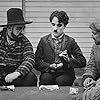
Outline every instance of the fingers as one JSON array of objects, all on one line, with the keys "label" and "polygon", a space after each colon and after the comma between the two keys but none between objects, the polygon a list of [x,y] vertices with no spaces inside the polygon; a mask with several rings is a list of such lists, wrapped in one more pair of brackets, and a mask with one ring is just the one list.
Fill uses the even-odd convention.
[{"label": "fingers", "polygon": [[91,86],[91,85],[95,83],[95,82],[92,78],[89,78],[85,79],[85,80],[83,84],[85,88],[87,88]]},{"label": "fingers", "polygon": [[64,50],[63,52],[59,54],[60,57],[64,56],[63,57],[67,55],[68,55],[67,52],[67,50]]},{"label": "fingers", "polygon": [[14,72],[9,74],[5,77],[5,81],[9,83],[11,83],[14,79],[18,78],[21,74],[18,72]]},{"label": "fingers", "polygon": [[63,63],[55,64],[56,63],[52,64],[51,63],[50,68],[51,68],[58,69],[56,68],[61,68],[63,65]]},{"label": "fingers", "polygon": [[62,67],[63,65],[63,63],[59,63],[59,65],[58,63],[56,69],[58,69]]},{"label": "fingers", "polygon": [[56,64],[54,64],[56,63],[52,64],[48,67],[53,68],[55,69],[56,68]]},{"label": "fingers", "polygon": [[67,53],[67,50],[64,50],[63,52],[59,54],[59,57],[63,57],[65,61],[70,61],[69,57]]},{"label": "fingers", "polygon": [[89,84],[90,78],[86,78],[88,79],[85,79],[84,84],[83,82],[84,87],[87,87],[87,84]]},{"label": "fingers", "polygon": [[9,83],[10,83],[14,80],[12,79],[10,74],[9,74],[5,77],[5,81]]}]

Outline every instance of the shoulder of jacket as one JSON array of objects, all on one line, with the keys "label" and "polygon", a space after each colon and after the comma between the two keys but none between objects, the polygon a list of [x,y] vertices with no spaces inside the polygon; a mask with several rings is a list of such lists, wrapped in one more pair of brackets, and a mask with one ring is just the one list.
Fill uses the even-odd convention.
[{"label": "shoulder of jacket", "polygon": [[75,41],[75,39],[74,38],[69,36],[65,34],[65,38],[71,41]]},{"label": "shoulder of jacket", "polygon": [[30,40],[26,37],[26,36],[22,34],[22,41],[25,41],[23,42],[28,41]]},{"label": "shoulder of jacket", "polygon": [[50,34],[48,35],[44,35],[46,36],[41,37],[41,40],[47,40],[49,38]]}]

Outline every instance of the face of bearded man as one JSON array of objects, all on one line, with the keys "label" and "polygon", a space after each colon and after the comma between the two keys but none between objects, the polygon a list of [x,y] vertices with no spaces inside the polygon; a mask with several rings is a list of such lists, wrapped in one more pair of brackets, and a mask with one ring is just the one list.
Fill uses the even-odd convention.
[{"label": "face of bearded man", "polygon": [[16,25],[9,27],[8,33],[8,37],[12,40],[15,41],[17,41],[21,38],[21,34],[19,34],[23,31],[24,31],[25,26],[23,25]]}]

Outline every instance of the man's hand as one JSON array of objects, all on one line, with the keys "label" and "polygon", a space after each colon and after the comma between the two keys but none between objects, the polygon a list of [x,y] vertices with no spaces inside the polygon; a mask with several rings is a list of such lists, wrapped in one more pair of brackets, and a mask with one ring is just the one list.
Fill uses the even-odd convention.
[{"label": "man's hand", "polygon": [[54,63],[50,65],[50,68],[54,69],[58,69],[62,67],[63,65],[63,63],[56,64]]},{"label": "man's hand", "polygon": [[54,63],[49,66],[51,69],[55,69],[56,68],[56,64]]},{"label": "man's hand", "polygon": [[14,72],[9,74],[5,77],[5,81],[9,83],[11,83],[13,80],[18,78],[18,77],[22,74],[18,72]]},{"label": "man's hand", "polygon": [[86,78],[84,82],[83,83],[84,87],[87,88],[96,83],[96,81],[95,81],[91,78]]},{"label": "man's hand", "polygon": [[63,57],[66,61],[66,58],[69,62],[69,56],[68,58],[67,50],[64,50],[63,52],[59,54],[59,57]]},{"label": "man's hand", "polygon": [[63,63],[59,63],[58,65],[57,63],[56,69],[60,69],[63,65]]}]

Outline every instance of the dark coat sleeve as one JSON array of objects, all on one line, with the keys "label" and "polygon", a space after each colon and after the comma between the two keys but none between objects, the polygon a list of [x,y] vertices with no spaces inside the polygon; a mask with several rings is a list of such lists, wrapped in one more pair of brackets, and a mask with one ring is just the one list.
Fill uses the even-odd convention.
[{"label": "dark coat sleeve", "polygon": [[80,48],[74,39],[73,38],[70,44],[70,46],[71,48],[69,52],[68,50],[69,54],[69,67],[77,68],[81,68],[86,66],[86,60],[82,53],[82,52]]},{"label": "dark coat sleeve", "polygon": [[44,59],[44,55],[43,51],[44,53],[43,46],[43,42],[42,38],[41,38],[38,44],[37,49],[35,53],[35,55],[36,67],[35,65],[36,70],[43,72],[48,72],[49,70],[50,63],[45,62]]}]

